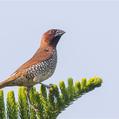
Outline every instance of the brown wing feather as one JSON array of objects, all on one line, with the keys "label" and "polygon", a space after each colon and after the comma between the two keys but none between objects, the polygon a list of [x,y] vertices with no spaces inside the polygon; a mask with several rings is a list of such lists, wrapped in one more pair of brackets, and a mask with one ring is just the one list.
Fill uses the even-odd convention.
[{"label": "brown wing feather", "polygon": [[24,69],[26,69],[33,65],[38,64],[36,63],[41,63],[41,62],[50,58],[53,54],[53,49],[52,48],[49,48],[45,49],[38,49],[36,53],[34,54],[32,58],[22,65],[20,65],[22,66],[15,71],[16,72],[18,72]]},{"label": "brown wing feather", "polygon": [[2,82],[0,82],[0,89],[6,87],[6,86],[10,86],[17,85],[13,83],[14,81],[15,80],[16,80],[20,77],[25,77],[27,74],[26,70],[23,70],[29,68],[31,66],[41,62],[50,58],[51,56],[52,58],[53,52],[52,53],[53,49],[52,48],[48,48],[46,49],[38,49],[37,51],[32,58],[22,65],[21,66],[21,67],[16,70],[11,76]]}]

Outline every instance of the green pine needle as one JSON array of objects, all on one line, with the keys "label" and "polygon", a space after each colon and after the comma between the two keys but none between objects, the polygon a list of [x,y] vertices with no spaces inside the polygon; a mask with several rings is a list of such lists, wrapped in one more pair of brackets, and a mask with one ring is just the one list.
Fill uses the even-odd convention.
[{"label": "green pine needle", "polygon": [[75,82],[74,82],[72,78],[69,78],[67,84],[69,85],[65,85],[64,81],[60,81],[59,84],[59,88],[57,85],[53,85],[49,90],[45,88],[43,84],[42,86],[41,84],[40,91],[37,91],[36,88],[33,87],[30,91],[30,97],[31,101],[34,106],[34,107],[38,109],[38,111],[37,113],[28,105],[26,92],[26,88],[24,87],[20,87],[18,91],[18,102],[15,101],[14,91],[9,91],[7,95],[6,111],[5,108],[4,99],[4,95],[2,90],[0,90],[0,119],[6,119],[7,116],[7,119],[56,119],[59,114],[69,106],[77,99],[79,98],[84,94],[95,89],[96,87],[100,87],[102,83],[102,79],[99,77],[95,77],[97,76],[93,77],[88,80],[86,78],[82,78],[81,83],[79,80]]}]

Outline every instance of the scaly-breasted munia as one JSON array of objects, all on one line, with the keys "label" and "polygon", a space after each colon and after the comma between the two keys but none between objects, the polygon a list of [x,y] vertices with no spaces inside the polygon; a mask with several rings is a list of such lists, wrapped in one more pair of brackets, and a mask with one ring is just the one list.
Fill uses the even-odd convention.
[{"label": "scaly-breasted munia", "polygon": [[56,47],[61,37],[65,32],[63,30],[55,29],[51,29],[44,33],[42,37],[40,46],[36,52],[33,56],[32,58],[22,65],[7,79],[0,83],[0,89],[9,86],[23,86],[27,87],[29,93],[30,88],[34,85],[40,83],[45,80],[52,76],[55,70],[57,62],[57,52]]}]

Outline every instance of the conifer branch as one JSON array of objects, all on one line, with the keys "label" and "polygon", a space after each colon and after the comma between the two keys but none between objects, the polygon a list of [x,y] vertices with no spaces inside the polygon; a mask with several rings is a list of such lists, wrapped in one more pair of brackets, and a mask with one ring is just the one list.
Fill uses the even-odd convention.
[{"label": "conifer branch", "polygon": [[9,91],[7,95],[7,99],[6,110],[5,109],[4,99],[3,92],[4,91],[0,90],[0,119],[41,119],[56,119],[59,114],[69,106],[77,99],[79,98],[84,94],[95,89],[96,87],[100,87],[102,83],[102,79],[98,77],[93,77],[88,80],[85,78],[82,79],[80,83],[80,81],[77,81],[74,83],[72,78],[69,78],[68,81],[67,85],[65,85],[64,81],[60,81],[59,84],[59,86],[55,85],[54,85],[48,90],[42,85],[41,84],[40,91],[36,91],[36,88],[34,87],[31,89],[30,94],[30,98],[32,103],[38,110],[37,115],[35,112],[32,108],[30,108],[27,101],[26,92],[26,88],[24,87],[20,87],[18,93],[18,102],[15,101],[14,91]]}]

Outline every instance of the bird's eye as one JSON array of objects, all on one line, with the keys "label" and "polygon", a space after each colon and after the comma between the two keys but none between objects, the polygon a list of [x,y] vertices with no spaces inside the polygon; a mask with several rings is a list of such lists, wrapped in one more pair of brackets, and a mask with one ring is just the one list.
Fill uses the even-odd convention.
[{"label": "bird's eye", "polygon": [[57,30],[56,33],[57,34],[60,32]]}]

